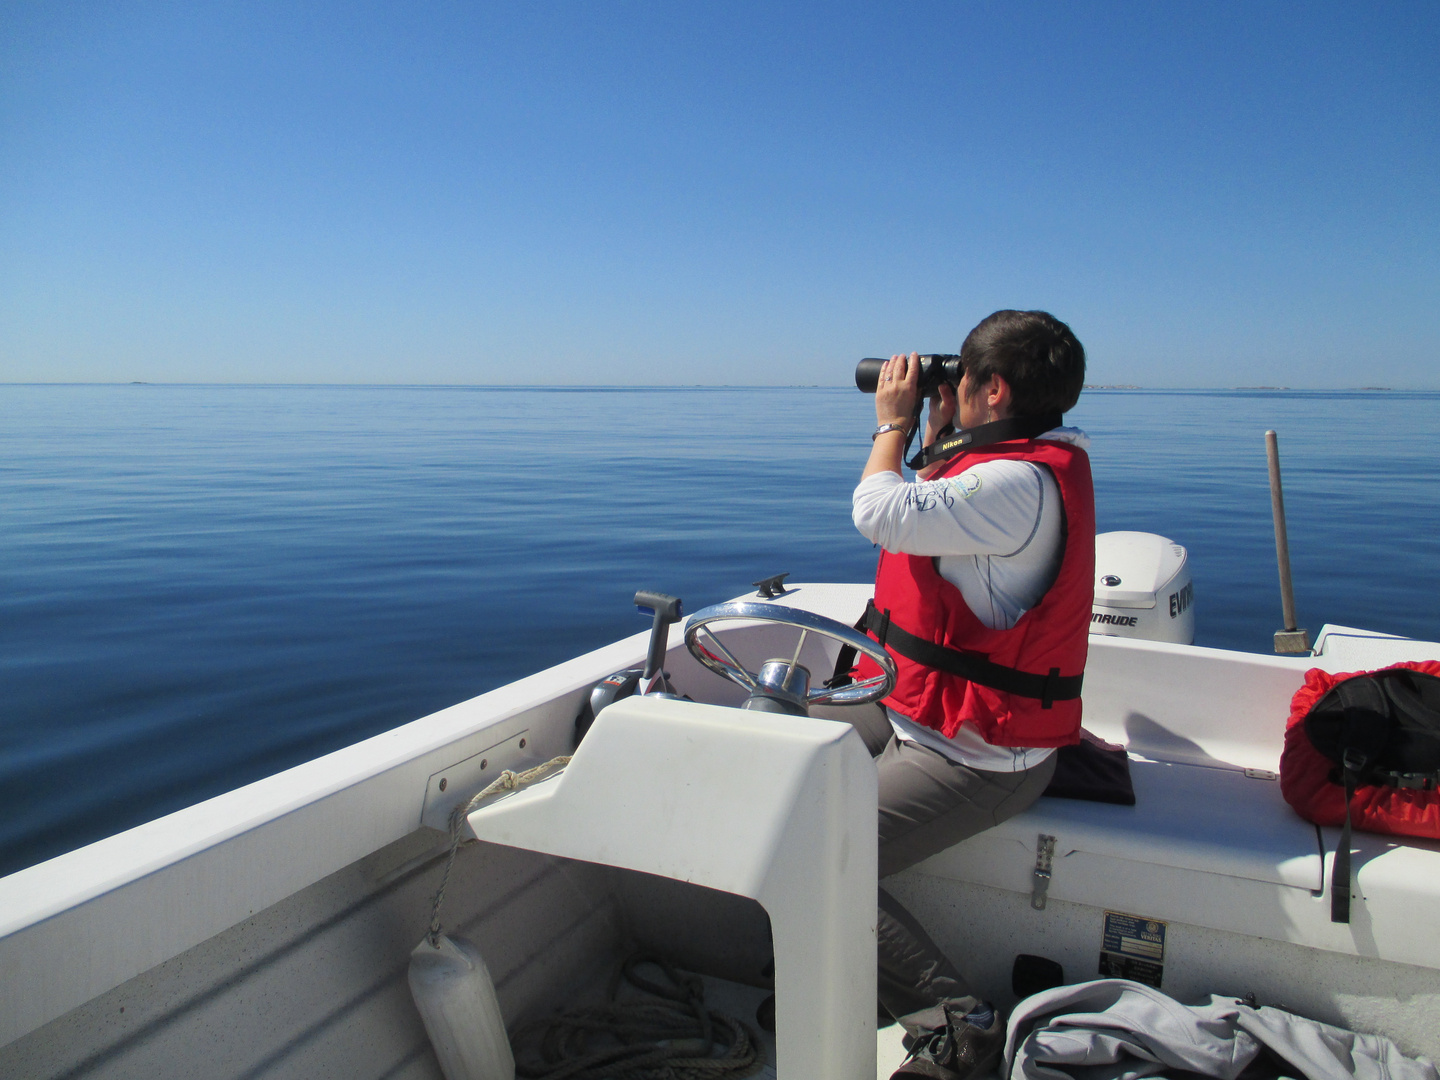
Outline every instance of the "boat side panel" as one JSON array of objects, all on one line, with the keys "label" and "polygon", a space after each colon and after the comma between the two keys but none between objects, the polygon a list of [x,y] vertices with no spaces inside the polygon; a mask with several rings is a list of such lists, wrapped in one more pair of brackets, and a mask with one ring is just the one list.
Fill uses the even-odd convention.
[{"label": "boat side panel", "polygon": [[1405,661],[1440,660],[1440,643],[1410,639],[1368,630],[1327,624],[1322,627],[1316,642],[1313,663],[1331,673],[1351,672],[1377,669]]},{"label": "boat side panel", "polygon": [[[1240,997],[1253,992],[1261,1005],[1272,1005],[1352,1030],[1385,1034],[1409,1054],[1440,1058],[1440,979],[1434,969],[1322,950],[1286,942],[1170,921],[1167,926],[1162,991],[1185,1003],[1199,1003],[1212,994]],[[1105,908],[1052,899],[1042,912],[1032,909],[1028,894],[939,878],[912,869],[887,880],[886,886],[910,909],[981,994],[1007,1009],[1017,1000],[1009,985],[1016,954],[1041,954],[1062,964],[1067,983],[1097,979]],[[1143,909],[1143,899],[1136,895],[1142,909],[1124,908],[1125,913],[1149,918],[1160,913]]]},{"label": "boat side panel", "polygon": [[1084,684],[1084,727],[1105,739],[1126,745],[1131,752],[1154,760],[1225,768],[1277,770],[1291,698],[1301,685],[1310,660],[1092,636]]},{"label": "boat side panel", "polygon": [[[436,836],[427,830],[388,847],[100,997],[0,1050],[0,1075],[32,1078],[200,1075],[219,1078],[410,1077],[442,1080],[410,996],[406,976],[409,954],[424,934],[445,856]],[[606,871],[513,849],[477,844],[462,850],[446,894],[448,929],[477,942],[491,970],[507,1022],[559,1004],[564,987],[612,964],[623,930]]]}]

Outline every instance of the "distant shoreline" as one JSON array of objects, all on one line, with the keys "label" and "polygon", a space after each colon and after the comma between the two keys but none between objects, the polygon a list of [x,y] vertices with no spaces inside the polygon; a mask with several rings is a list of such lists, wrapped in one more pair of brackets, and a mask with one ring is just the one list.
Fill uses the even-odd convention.
[{"label": "distant shoreline", "polygon": [[[854,390],[851,384],[498,384],[472,383],[271,383],[167,382],[133,380],[104,382],[36,382],[0,381],[0,387],[110,387],[250,389],[462,390],[507,392],[520,391],[594,392],[647,392],[693,390],[711,391],[840,390]],[[1167,393],[1273,392],[1282,393],[1440,393],[1440,388],[1400,388],[1377,386],[1343,387],[1240,386],[1224,387],[1147,387],[1136,384],[1084,384],[1084,391],[1133,391]]]}]

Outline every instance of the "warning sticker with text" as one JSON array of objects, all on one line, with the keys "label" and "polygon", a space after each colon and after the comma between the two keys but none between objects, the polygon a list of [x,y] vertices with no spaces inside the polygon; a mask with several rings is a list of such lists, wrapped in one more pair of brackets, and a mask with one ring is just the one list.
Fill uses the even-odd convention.
[{"label": "warning sticker with text", "polygon": [[1165,922],[1118,912],[1106,911],[1104,917],[1099,973],[1102,977],[1123,978],[1160,988],[1163,970],[1166,928]]}]

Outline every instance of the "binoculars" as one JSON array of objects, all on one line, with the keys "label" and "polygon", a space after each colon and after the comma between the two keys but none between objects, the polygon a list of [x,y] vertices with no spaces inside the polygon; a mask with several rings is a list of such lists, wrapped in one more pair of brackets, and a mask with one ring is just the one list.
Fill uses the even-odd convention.
[{"label": "binoculars", "polygon": [[[918,386],[919,392],[923,397],[934,394],[942,382],[958,386],[963,372],[961,357],[955,354],[926,354],[918,356],[920,367]],[[863,358],[857,365],[855,376],[856,386],[862,393],[876,393],[880,373],[885,360],[880,358]]]}]

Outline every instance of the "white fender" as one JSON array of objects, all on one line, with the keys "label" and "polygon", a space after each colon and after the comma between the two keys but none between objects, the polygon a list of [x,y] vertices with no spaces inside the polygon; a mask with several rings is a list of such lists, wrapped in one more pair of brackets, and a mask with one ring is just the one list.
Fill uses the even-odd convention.
[{"label": "white fender", "polygon": [[446,1080],[515,1080],[515,1063],[492,980],[478,949],[468,940],[440,935],[437,948],[425,937],[412,953],[408,973],[412,995]]}]

